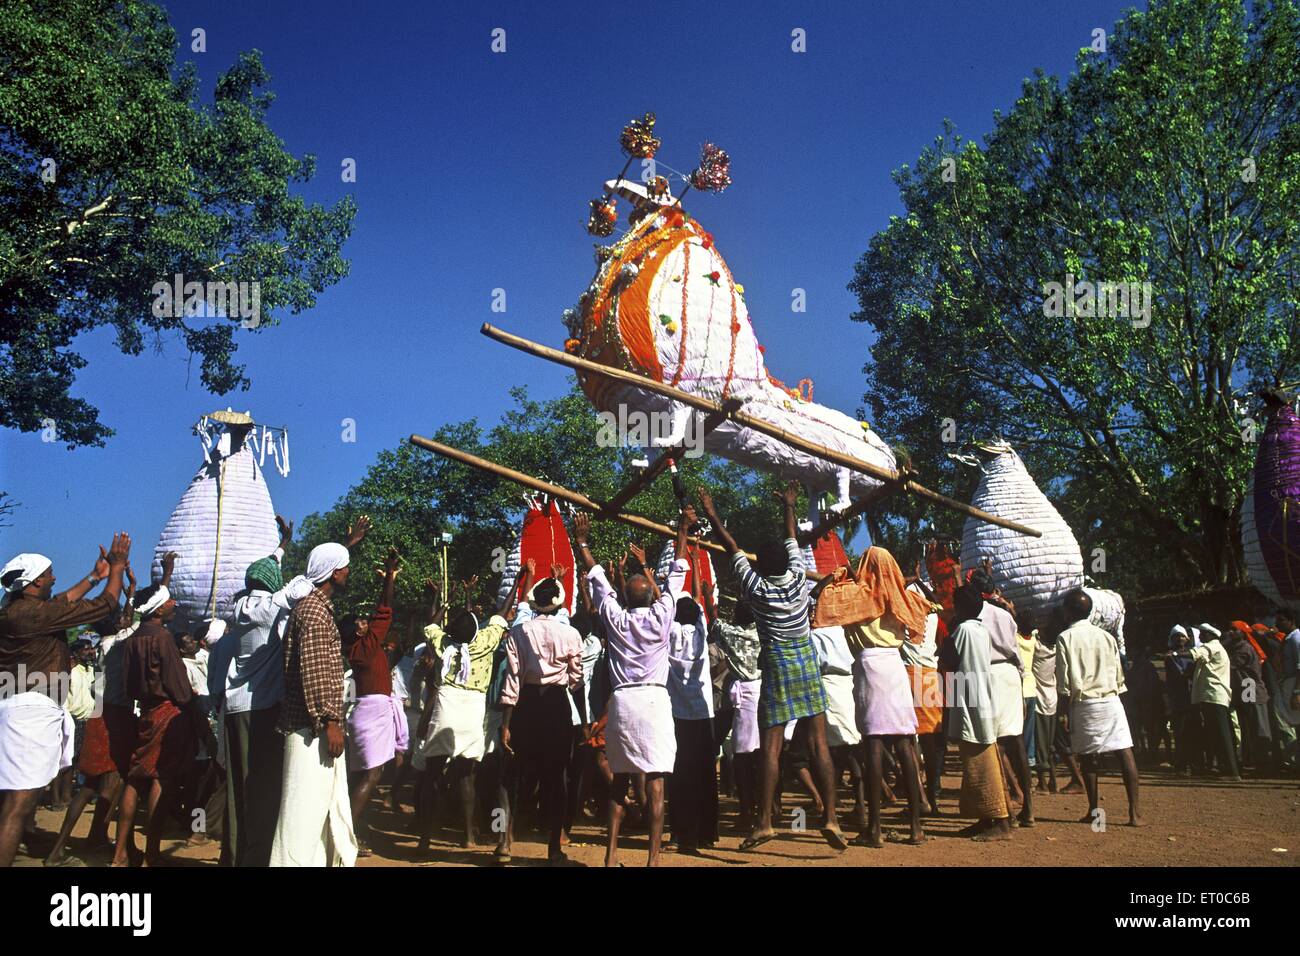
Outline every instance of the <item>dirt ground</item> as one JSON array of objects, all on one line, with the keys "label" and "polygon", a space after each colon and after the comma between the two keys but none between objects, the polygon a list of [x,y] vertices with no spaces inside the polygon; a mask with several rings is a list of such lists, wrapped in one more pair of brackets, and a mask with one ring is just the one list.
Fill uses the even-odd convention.
[{"label": "dirt ground", "polygon": [[[666,851],[662,864],[676,866],[983,866],[1294,866],[1300,859],[1300,782],[1295,778],[1249,778],[1242,782],[1177,777],[1166,768],[1142,772],[1143,814],[1150,825],[1139,829],[1128,828],[1125,793],[1118,775],[1102,776],[1102,806],[1110,815],[1106,832],[1094,832],[1091,826],[1077,822],[1087,809],[1083,795],[1048,794],[1036,796],[1036,827],[1016,830],[1008,843],[980,844],[955,834],[970,821],[956,819],[957,769],[950,759],[941,802],[942,817],[925,821],[930,840],[919,848],[892,843],[879,850],[855,847],[837,854],[820,839],[810,807],[806,833],[792,830],[793,810],[808,803],[787,793],[783,836],[751,853],[739,853],[735,801],[722,797],[721,840],[696,858]],[[448,829],[437,835],[427,855],[417,855],[410,808],[400,817],[376,800],[370,809],[374,856],[357,861],[359,866],[497,866],[490,843],[468,850],[459,847],[458,835]],[[603,830],[594,819],[577,824],[567,854],[580,865],[599,866],[603,859]],[[191,846],[179,839],[164,840],[165,862],[175,866],[217,866],[218,844]],[[546,846],[537,836],[525,835],[516,839],[512,866],[545,866]],[[82,849],[91,816],[87,811],[75,829],[70,851],[91,866],[107,866],[109,853]],[[634,830],[621,841],[621,859],[628,867],[645,863],[646,833]],[[56,832],[64,814],[40,809],[37,824],[46,833]],[[904,811],[899,805],[885,809],[885,830],[902,832]],[[19,854],[17,865],[40,866],[41,861]],[[851,807],[842,796],[843,826],[852,833],[846,814]],[[387,788],[379,788],[386,802]]]}]

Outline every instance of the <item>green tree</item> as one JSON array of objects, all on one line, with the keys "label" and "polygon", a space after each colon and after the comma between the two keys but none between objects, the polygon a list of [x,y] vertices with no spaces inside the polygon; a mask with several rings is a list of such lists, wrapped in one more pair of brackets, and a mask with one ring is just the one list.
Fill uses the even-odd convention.
[{"label": "green tree", "polygon": [[[1255,388],[1293,380],[1300,369],[1300,290],[1296,287],[1300,183],[1300,23],[1295,0],[1247,5],[1229,0],[1154,0],[1147,11],[1129,13],[1110,33],[1104,55],[1085,48],[1066,82],[1038,72],[981,145],[962,139],[949,124],[915,164],[894,173],[906,211],[873,238],[850,283],[861,307],[853,318],[870,323],[878,337],[865,370],[874,419],[886,433],[905,437],[927,475],[946,468],[942,422],[951,417],[964,439],[999,434],[1016,445],[1048,494],[1057,500],[1086,547],[1105,546],[1111,573],[1127,563],[1130,581],[1167,591],[1175,575],[1190,584],[1241,580],[1237,513],[1254,452],[1245,418]],[[1103,315],[1101,307],[1073,316],[1046,315],[1051,282],[1065,283],[1067,274],[1086,283],[1150,282],[1154,299],[1149,320]]]},{"label": "green tree", "polygon": [[[451,532],[449,575],[454,580],[480,575],[479,600],[493,604],[500,576],[492,565],[513,548],[520,530],[525,506],[521,487],[403,442],[381,453],[363,478],[326,512],[304,518],[286,563],[289,568],[301,568],[312,545],[344,538],[347,526],[363,513],[371,518],[374,528],[353,559],[353,581],[339,608],[361,612],[373,607],[380,585],[373,571],[390,545],[396,546],[405,558],[395,597],[404,621],[421,602],[424,579],[439,579],[440,536]],[[475,420],[442,426],[430,438],[599,499],[607,499],[634,474],[635,449],[598,444],[599,419],[577,384],[561,398],[540,402],[529,398],[523,387],[511,390],[515,405],[486,433]],[[679,467],[689,490],[701,484],[709,488],[740,545],[751,548],[778,531],[779,509],[771,493],[777,486],[776,479],[729,462],[702,457],[682,460]],[[593,527],[593,551],[601,561],[617,559],[630,539],[643,544],[651,561],[663,545],[654,536],[614,521],[597,521]],[[668,524],[679,509],[668,476],[662,476],[628,505],[629,510]],[[721,571],[726,562],[714,559]]]},{"label": "green tree", "polygon": [[[33,432],[49,418],[67,445],[101,445],[112,432],[91,404],[68,393],[86,359],[71,347],[78,334],[111,325],[119,348],[132,356],[175,335],[201,360],[201,381],[217,395],[250,385],[234,357],[238,323],[258,330],[277,323],[277,314],[311,308],[318,293],[348,273],[340,248],[352,229],[355,207],[349,196],[328,209],[291,193],[290,186],[313,177],[314,157],[294,158],[267,125],[268,76],[256,51],[246,53],[217,80],[211,103],[201,103],[195,67],[176,63],[177,38],[161,7],[138,0],[4,0],[0,24],[0,316],[0,425]],[[256,282],[261,295],[258,320],[203,307],[191,316],[156,315],[154,285],[179,274],[194,282]]]}]

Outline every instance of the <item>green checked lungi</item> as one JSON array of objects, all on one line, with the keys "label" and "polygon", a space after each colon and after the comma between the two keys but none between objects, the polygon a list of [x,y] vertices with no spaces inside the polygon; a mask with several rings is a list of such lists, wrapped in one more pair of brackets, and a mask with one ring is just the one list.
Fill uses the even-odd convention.
[{"label": "green checked lungi", "polygon": [[820,671],[819,661],[810,635],[806,634],[794,641],[769,641],[763,643],[760,658],[762,681],[758,703],[758,719],[761,728],[784,725],[792,720],[824,713],[828,706]]}]

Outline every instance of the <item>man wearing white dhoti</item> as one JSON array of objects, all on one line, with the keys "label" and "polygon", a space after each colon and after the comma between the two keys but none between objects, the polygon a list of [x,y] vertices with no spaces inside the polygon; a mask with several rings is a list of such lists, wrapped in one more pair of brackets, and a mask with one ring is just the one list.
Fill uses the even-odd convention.
[{"label": "man wearing white dhoti", "polygon": [[[664,815],[664,775],[672,772],[676,758],[676,740],[672,706],[668,691],[670,635],[676,614],[675,594],[681,592],[688,566],[686,560],[677,557],[670,566],[665,590],[661,593],[650,575],[635,573],[627,580],[627,609],[622,606],[603,569],[596,562],[589,549],[590,518],[580,513],[575,520],[576,542],[591,585],[594,604],[606,630],[608,663],[612,692],[607,712],[606,755],[614,780],[610,796],[606,866],[617,866],[617,838],[624,813],[623,798],[633,773],[645,773],[649,832],[648,866],[659,865]],[[689,506],[679,515],[674,554],[686,554],[687,530],[697,521],[693,507]]]},{"label": "man wearing white dhoti", "polygon": [[[96,622],[116,612],[130,546],[129,535],[116,534],[107,553],[102,549],[91,573],[63,594],[51,598],[55,578],[49,558],[31,552],[16,556],[0,570],[3,603],[0,607],[0,868],[12,865],[26,823],[44,787],[72,761],[73,721],[62,705],[69,685],[70,653],[65,634],[66,628]],[[108,581],[99,597],[85,601],[85,594],[101,580]]]},{"label": "man wearing white dhoti", "polygon": [[1139,782],[1128,721],[1119,695],[1126,691],[1117,639],[1089,622],[1093,601],[1083,589],[1077,588],[1064,595],[1061,612],[1067,625],[1057,639],[1057,691],[1070,697],[1069,723],[1071,748],[1081,758],[1085,787],[1089,802],[1088,814],[1080,821],[1096,825],[1103,821],[1098,798],[1098,772],[1101,754],[1118,753],[1129,804],[1129,826],[1143,826],[1144,822],[1139,811]]},{"label": "man wearing white dhoti", "polygon": [[333,613],[332,597],[347,590],[349,550],[341,544],[328,543],[316,546],[309,555],[306,575],[316,587],[292,609],[283,640],[284,694],[279,726],[285,736],[281,804],[270,857],[270,866],[354,866],[358,850],[352,819],[344,754],[344,677],[340,635]]}]

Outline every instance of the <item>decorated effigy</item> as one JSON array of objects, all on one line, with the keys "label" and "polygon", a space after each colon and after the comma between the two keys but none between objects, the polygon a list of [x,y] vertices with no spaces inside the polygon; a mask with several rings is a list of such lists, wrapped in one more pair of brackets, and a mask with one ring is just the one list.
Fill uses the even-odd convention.
[{"label": "decorated effigy", "polygon": [[1263,434],[1259,438],[1254,467],[1248,479],[1241,510],[1243,555],[1250,583],[1277,606],[1300,610],[1300,421],[1290,403],[1290,397],[1274,391],[1264,393],[1266,416]]},{"label": "decorated effigy", "polygon": [[229,618],[235,593],[244,588],[245,572],[251,562],[270,555],[279,543],[279,533],[264,470],[268,457],[282,476],[289,474],[288,434],[284,428],[258,425],[249,414],[226,410],[205,415],[194,427],[204,459],[169,518],[155,548],[152,570],[153,580],[161,578],[161,559],[169,550],[178,553],[169,589],[183,619],[193,623]]},{"label": "decorated effigy", "polygon": [[[745,413],[824,447],[890,470],[896,465],[893,451],[866,423],[814,401],[811,379],[789,386],[769,372],[765,351],[756,334],[742,284],[733,274],[714,239],[702,223],[684,209],[667,176],[657,174],[640,183],[619,175],[592,204],[588,230],[603,239],[617,232],[619,198],[630,204],[627,229],[610,244],[595,246],[596,273],[576,308],[565,313],[567,353],[627,371],[719,404],[733,398],[743,401]],[[834,491],[840,505],[881,485],[875,477],[849,470],[730,419],[703,437],[704,450],[800,482],[811,492]],[[629,411],[663,423],[652,444],[667,447],[691,437],[688,430],[699,425],[702,414],[670,399],[606,377],[584,376],[583,388],[597,410],[627,417]],[[724,150],[706,142],[696,170],[680,177],[686,190],[722,192],[730,183],[730,158]],[[650,114],[626,127],[620,140],[629,162],[640,159],[646,171],[665,168],[653,163],[661,142],[654,136],[655,116]]]}]

